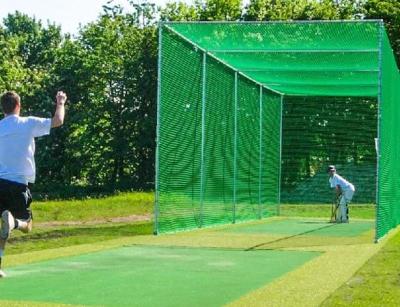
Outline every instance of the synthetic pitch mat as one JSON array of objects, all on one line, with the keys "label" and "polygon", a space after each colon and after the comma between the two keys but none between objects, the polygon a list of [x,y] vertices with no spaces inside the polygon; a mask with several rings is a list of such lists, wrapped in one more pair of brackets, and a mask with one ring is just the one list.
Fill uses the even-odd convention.
[{"label": "synthetic pitch mat", "polygon": [[385,243],[374,244],[373,220],[353,220],[348,224],[330,224],[325,220],[313,218],[270,218],[264,220],[157,236],[134,236],[101,242],[8,256],[5,260],[5,271],[9,276],[0,282],[0,306],[93,306],[220,306],[224,305],[241,306],[318,306],[333,292],[350,278]]},{"label": "synthetic pitch mat", "polygon": [[235,250],[202,249],[194,248],[176,248],[132,246],[106,251],[18,266],[8,270],[8,278],[0,283],[1,298],[7,300],[21,300],[70,304],[113,306],[221,306],[237,299],[249,292],[259,288],[321,254],[320,252],[295,251],[262,251],[250,252]]},{"label": "synthetic pitch mat", "polygon": [[224,230],[240,233],[276,234],[289,235],[301,235],[305,234],[310,235],[318,235],[340,237],[349,237],[358,236],[369,230],[373,229],[375,225],[373,221],[363,221],[357,220],[350,223],[337,224],[335,223],[327,223],[326,221],[318,219],[307,220],[289,219],[282,220],[276,220],[266,223],[260,223],[252,225],[241,224],[237,227]]}]

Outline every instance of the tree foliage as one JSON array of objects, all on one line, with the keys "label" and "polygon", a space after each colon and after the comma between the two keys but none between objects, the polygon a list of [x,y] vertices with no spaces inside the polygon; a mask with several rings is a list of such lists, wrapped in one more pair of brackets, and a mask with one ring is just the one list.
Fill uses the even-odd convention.
[{"label": "tree foliage", "polygon": [[[156,20],[173,21],[257,20],[293,20],[383,18],[398,60],[400,59],[400,3],[396,0],[253,0],[244,8],[242,0],[197,0],[190,4],[183,2],[171,2],[160,8],[148,2],[130,1],[131,7],[126,11],[111,0],[104,6],[104,10],[97,20],[81,28],[78,36],[62,35],[61,29],[53,24],[43,25],[40,21],[18,12],[8,15],[0,28],[0,91],[15,90],[22,96],[23,113],[49,117],[54,108],[54,97],[57,90],[67,91],[69,98],[66,123],[63,127],[55,130],[49,138],[43,138],[38,142],[37,163],[39,175],[38,187],[47,192],[62,191],[78,186],[112,190],[121,189],[147,189],[153,187],[154,177],[155,132],[156,118],[157,46]],[[304,156],[304,165],[314,163]]]},{"label": "tree foliage", "polygon": [[250,4],[247,6],[245,18],[247,20],[319,20],[349,19],[359,17],[361,6],[361,2],[356,0],[344,0],[340,1],[324,0],[250,0]]},{"label": "tree foliage", "polygon": [[366,18],[373,19],[383,19],[391,42],[392,47],[396,55],[398,66],[400,66],[400,1],[396,0],[367,0],[363,7],[363,10]]}]

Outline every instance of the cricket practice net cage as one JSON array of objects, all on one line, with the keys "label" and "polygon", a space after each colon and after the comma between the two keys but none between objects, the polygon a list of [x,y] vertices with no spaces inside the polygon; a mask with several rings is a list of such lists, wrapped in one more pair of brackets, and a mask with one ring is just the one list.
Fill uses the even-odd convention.
[{"label": "cricket practice net cage", "polygon": [[280,203],[325,203],[330,201],[328,179],[325,169],[328,164],[336,165],[339,173],[355,185],[356,191],[353,202],[376,204],[376,240],[400,223],[400,165],[396,160],[400,155],[400,144],[397,140],[400,115],[400,76],[383,23],[380,19],[366,21],[256,22],[161,23],[159,29],[159,45],[156,180],[155,233],[163,233],[256,219],[278,215]]}]

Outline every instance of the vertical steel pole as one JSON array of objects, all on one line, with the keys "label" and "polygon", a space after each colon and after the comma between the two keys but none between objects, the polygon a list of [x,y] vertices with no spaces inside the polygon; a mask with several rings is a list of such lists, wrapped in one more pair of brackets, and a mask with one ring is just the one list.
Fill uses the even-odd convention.
[{"label": "vertical steel pole", "polygon": [[263,127],[262,122],[263,111],[262,109],[263,89],[261,85],[260,84],[259,91],[259,219],[261,219],[263,214],[262,213],[262,202],[261,198],[262,188],[262,148],[263,150],[262,143],[263,138],[262,127]]},{"label": "vertical steel pole", "polygon": [[279,170],[278,175],[279,173],[278,184],[278,204],[277,213],[278,217],[280,215],[281,195],[281,185],[282,161],[282,142],[283,122],[283,109],[284,95],[281,95],[280,104],[280,135],[279,162]]},{"label": "vertical steel pole", "polygon": [[238,73],[239,72],[235,71],[234,84],[234,149],[233,158],[234,162],[233,169],[233,223],[237,222],[236,221],[236,205],[237,201],[236,194],[237,186],[236,188],[237,174],[237,135],[238,131],[237,126],[238,117],[237,119],[238,103]]},{"label": "vertical steel pole", "polygon": [[380,215],[380,208],[379,199],[380,195],[379,190],[380,182],[379,177],[381,164],[380,163],[382,149],[381,151],[381,127],[382,123],[381,116],[382,118],[381,110],[381,106],[383,101],[382,96],[382,72],[383,68],[382,61],[383,53],[382,55],[383,49],[383,43],[384,25],[383,20],[380,20],[378,24],[379,26],[379,31],[378,54],[378,65],[379,69],[378,78],[379,78],[378,83],[378,114],[377,133],[378,143],[376,175],[376,206],[375,229],[375,242],[377,243],[379,239],[378,230]]},{"label": "vertical steel pole", "polygon": [[205,164],[205,158],[204,154],[205,148],[205,129],[206,95],[206,66],[207,56],[206,52],[203,52],[202,73],[202,97],[201,104],[202,102],[201,125],[201,168],[200,173],[201,171],[200,178],[200,227],[203,227],[204,209],[204,200],[205,178],[204,174]]},{"label": "vertical steel pole", "polygon": [[162,29],[163,25],[160,21],[159,25],[158,36],[158,66],[157,71],[158,69],[157,86],[157,113],[156,142],[155,165],[155,192],[154,215],[154,231],[153,231],[155,235],[159,233],[159,192],[160,194],[159,187],[159,162],[160,140],[160,124],[161,102],[161,69],[162,61],[161,63],[162,55]]}]

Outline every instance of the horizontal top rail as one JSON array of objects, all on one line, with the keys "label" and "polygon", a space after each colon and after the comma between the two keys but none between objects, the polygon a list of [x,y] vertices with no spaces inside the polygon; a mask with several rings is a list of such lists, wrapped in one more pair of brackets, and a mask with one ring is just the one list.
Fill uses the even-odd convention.
[{"label": "horizontal top rail", "polygon": [[380,49],[322,49],[209,49],[208,52],[217,53],[378,53]]},{"label": "horizontal top rail", "polygon": [[308,24],[323,23],[379,23],[383,22],[383,19],[362,19],[346,20],[340,19],[342,20],[281,20],[271,21],[273,20],[267,21],[160,21],[159,24],[166,24],[164,25],[173,24],[305,24],[310,23]]}]

